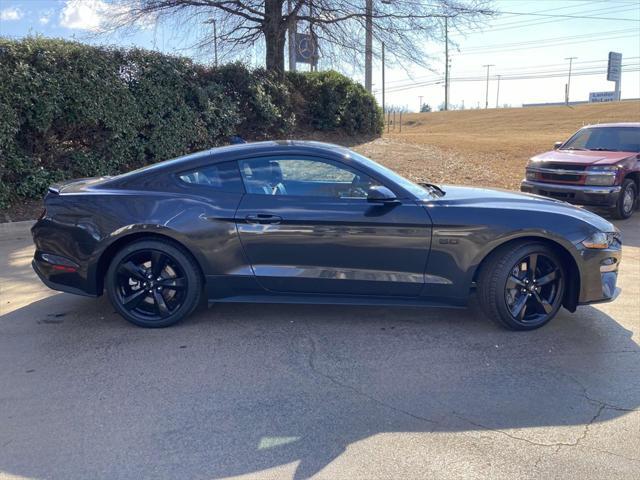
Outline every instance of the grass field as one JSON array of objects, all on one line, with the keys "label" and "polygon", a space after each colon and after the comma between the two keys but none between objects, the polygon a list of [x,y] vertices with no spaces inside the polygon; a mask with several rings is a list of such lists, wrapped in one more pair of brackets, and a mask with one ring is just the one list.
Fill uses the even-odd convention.
[{"label": "grass field", "polygon": [[355,146],[356,150],[388,166],[413,179],[445,183],[451,183],[517,189],[524,173],[524,166],[531,156],[551,149],[554,142],[564,140],[582,126],[597,123],[629,121],[640,122],[640,101],[627,101],[615,103],[589,104],[568,107],[543,107],[457,111],[410,114],[403,116],[402,132],[397,126],[381,138]]}]

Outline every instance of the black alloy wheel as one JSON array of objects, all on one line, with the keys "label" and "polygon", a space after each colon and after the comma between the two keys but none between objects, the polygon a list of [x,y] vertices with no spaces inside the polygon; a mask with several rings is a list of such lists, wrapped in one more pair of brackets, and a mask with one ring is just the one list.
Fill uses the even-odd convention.
[{"label": "black alloy wheel", "polygon": [[552,246],[539,242],[524,241],[509,244],[497,249],[483,262],[477,281],[477,291],[479,303],[487,316],[506,328],[514,330],[530,330],[541,327],[555,317],[562,305],[564,297],[566,277],[565,268],[560,256]]},{"label": "black alloy wheel", "polygon": [[505,300],[508,309],[513,319],[523,324],[538,324],[545,321],[547,316],[553,312],[558,300],[559,293],[563,292],[563,280],[561,268],[551,258],[539,253],[531,253],[518,261],[512,268],[504,289]]},{"label": "black alloy wheel", "polygon": [[164,327],[174,324],[192,312],[199,302],[202,283],[194,261],[180,249],[169,242],[155,240],[136,242],[127,246],[115,256],[107,273],[107,290],[112,304],[124,318],[137,325],[147,327]]}]

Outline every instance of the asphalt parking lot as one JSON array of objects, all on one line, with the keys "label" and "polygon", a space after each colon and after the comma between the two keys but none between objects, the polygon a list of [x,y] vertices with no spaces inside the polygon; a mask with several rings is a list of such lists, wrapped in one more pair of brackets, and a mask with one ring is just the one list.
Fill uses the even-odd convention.
[{"label": "asphalt parking lot", "polygon": [[640,215],[618,224],[626,241],[620,279],[623,295],[614,303],[580,308],[574,315],[564,311],[551,324],[538,331],[523,333],[505,332],[483,318],[477,310],[440,310],[288,305],[217,305],[168,330],[145,330],[130,325],[115,314],[105,297],[98,300],[53,292],[42,285],[29,267],[33,250],[27,225],[0,228],[0,478],[98,479],[131,478],[359,479],[422,478],[640,478]]}]

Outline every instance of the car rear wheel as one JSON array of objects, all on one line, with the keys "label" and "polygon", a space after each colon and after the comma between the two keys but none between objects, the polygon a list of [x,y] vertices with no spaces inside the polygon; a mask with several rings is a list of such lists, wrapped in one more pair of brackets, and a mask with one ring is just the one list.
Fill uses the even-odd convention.
[{"label": "car rear wheel", "polygon": [[535,242],[529,242],[500,249],[492,254],[484,263],[478,279],[478,296],[481,307],[488,316],[502,326],[514,330],[531,330],[541,327],[554,318],[561,306],[565,289],[565,271],[560,257],[546,244]]},{"label": "car rear wheel", "polygon": [[139,326],[153,328],[167,327],[176,323],[190,314],[197,306],[201,297],[202,281],[195,261],[186,253],[170,242],[159,240],[143,240],[127,245],[115,255],[108,269],[105,282],[109,299],[120,315],[129,321]]},{"label": "car rear wheel", "polygon": [[615,218],[624,219],[631,217],[635,209],[638,198],[638,193],[637,186],[633,179],[626,179],[623,183],[621,189],[616,205],[612,212]]}]

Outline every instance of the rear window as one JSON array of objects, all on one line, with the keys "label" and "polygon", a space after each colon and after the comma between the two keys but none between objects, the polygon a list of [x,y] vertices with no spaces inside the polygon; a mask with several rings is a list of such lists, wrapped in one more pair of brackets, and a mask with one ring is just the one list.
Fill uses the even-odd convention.
[{"label": "rear window", "polygon": [[244,189],[236,162],[224,162],[226,163],[213,164],[178,173],[177,177],[182,183],[195,188],[202,188],[217,191],[235,193],[243,193]]}]

